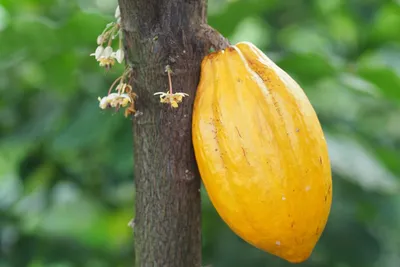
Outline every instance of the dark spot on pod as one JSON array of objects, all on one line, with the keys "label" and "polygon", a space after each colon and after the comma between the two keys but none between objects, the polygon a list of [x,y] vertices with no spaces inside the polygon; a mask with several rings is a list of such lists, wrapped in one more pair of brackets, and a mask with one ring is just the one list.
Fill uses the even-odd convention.
[{"label": "dark spot on pod", "polygon": [[235,127],[236,130],[240,138],[242,138],[242,137],[237,127]]},{"label": "dark spot on pod", "polygon": [[319,160],[319,161],[322,166],[322,157],[320,155]]},{"label": "dark spot on pod", "polygon": [[294,228],[295,221],[294,223],[294,220],[291,224],[291,228]]},{"label": "dark spot on pod", "polygon": [[298,244],[303,244],[304,243],[304,239],[302,237],[301,239],[295,238],[295,242]]},{"label": "dark spot on pod", "polygon": [[245,157],[247,163],[250,165],[250,162],[248,160],[245,149],[242,147],[243,156]]}]

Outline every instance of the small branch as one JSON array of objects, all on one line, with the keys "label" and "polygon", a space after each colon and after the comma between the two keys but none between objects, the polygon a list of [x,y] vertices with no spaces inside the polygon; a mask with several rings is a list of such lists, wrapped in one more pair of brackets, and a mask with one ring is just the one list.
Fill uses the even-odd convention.
[{"label": "small branch", "polygon": [[207,24],[201,24],[197,33],[197,37],[203,41],[208,49],[213,48],[217,51],[226,49],[230,44],[229,40],[216,30]]}]

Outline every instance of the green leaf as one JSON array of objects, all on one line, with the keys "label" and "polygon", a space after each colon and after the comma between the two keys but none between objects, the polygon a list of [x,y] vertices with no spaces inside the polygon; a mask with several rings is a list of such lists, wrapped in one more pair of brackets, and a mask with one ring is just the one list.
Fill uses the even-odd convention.
[{"label": "green leaf", "polygon": [[333,62],[321,55],[310,53],[305,54],[291,53],[282,58],[277,61],[277,65],[294,77],[302,83],[311,83],[323,78],[330,76],[335,75],[336,71],[336,66],[332,64]]},{"label": "green leaf", "polygon": [[374,84],[386,95],[388,99],[392,99],[400,102],[400,78],[393,69],[385,68],[378,68],[370,67],[372,68],[360,69],[359,72],[360,76]]},{"label": "green leaf", "polygon": [[376,13],[371,32],[371,37],[375,43],[380,43],[390,41],[400,41],[400,37],[398,29],[400,29],[400,4],[393,2],[384,4]]},{"label": "green leaf", "polygon": [[331,54],[332,46],[321,28],[314,27],[310,27],[307,25],[299,26],[301,25],[291,25],[291,26],[284,28],[278,35],[279,44],[284,48],[292,52],[296,53],[305,54],[309,53],[322,55],[325,54]]},{"label": "green leaf", "polygon": [[230,39],[230,42],[233,44],[244,41],[247,41],[252,43],[258,47],[265,47],[269,44],[270,40],[268,26],[259,18],[254,17],[250,17],[242,20],[235,30]]},{"label": "green leaf", "polygon": [[76,114],[71,119],[70,123],[60,133],[55,139],[53,145],[53,151],[68,150],[75,150],[81,147],[93,147],[98,145],[102,145],[109,142],[113,137],[113,132],[120,127],[121,123],[130,123],[127,119],[126,120],[120,110],[119,114],[112,110],[101,110],[98,106],[98,100],[94,98],[93,99],[89,99],[78,109],[74,113]]},{"label": "green leaf", "polygon": [[330,159],[333,171],[339,174],[347,180],[360,186],[363,190],[371,192],[378,192],[386,194],[392,194],[400,192],[399,182],[394,175],[383,166],[377,159],[372,152],[367,149],[354,139],[341,135],[334,135],[325,133],[326,139],[328,143]]}]

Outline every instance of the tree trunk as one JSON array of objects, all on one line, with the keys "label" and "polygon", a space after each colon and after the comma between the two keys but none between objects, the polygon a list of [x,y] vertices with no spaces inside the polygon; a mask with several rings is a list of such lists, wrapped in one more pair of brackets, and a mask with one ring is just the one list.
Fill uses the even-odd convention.
[{"label": "tree trunk", "polygon": [[[191,141],[191,126],[192,108],[199,77],[201,60],[207,52],[209,44],[199,33],[206,22],[206,0],[119,0],[127,61],[134,69],[133,91],[137,93],[136,109],[139,110],[133,118],[134,154],[136,197],[136,212],[134,232],[136,267],[201,267],[201,219],[200,184]],[[166,64],[172,67],[172,86],[175,92],[183,92],[189,94],[176,109],[159,102],[159,97],[152,94],[161,91],[165,93],[168,89],[168,77],[165,71]]]}]

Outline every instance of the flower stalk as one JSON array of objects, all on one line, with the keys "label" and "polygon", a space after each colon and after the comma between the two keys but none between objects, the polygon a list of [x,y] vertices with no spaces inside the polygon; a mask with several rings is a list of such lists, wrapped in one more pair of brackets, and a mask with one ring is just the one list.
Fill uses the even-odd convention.
[{"label": "flower stalk", "polygon": [[159,95],[160,97],[160,102],[163,103],[169,104],[173,108],[178,108],[179,105],[182,101],[185,96],[189,96],[188,94],[180,92],[174,93],[173,94],[172,81],[171,74],[173,73],[171,68],[168,64],[165,68],[165,72],[167,72],[169,83],[169,90],[166,92],[158,92],[153,95]]}]

